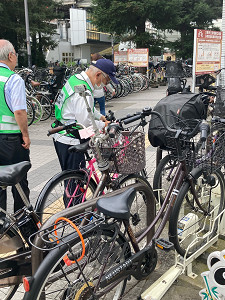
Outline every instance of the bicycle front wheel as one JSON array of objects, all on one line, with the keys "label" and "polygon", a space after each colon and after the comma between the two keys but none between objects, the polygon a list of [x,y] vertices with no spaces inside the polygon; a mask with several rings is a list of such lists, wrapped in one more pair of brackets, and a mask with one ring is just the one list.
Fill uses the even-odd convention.
[{"label": "bicycle front wheel", "polygon": [[35,212],[39,215],[41,223],[43,223],[50,217],[55,213],[59,212],[67,207],[70,207],[85,201],[92,198],[97,186],[93,179],[88,180],[88,176],[84,173],[80,171],[72,170],[67,170],[57,174],[51,179],[50,179],[42,190],[37,200],[35,207]]},{"label": "bicycle front wheel", "polygon": [[[151,223],[153,221],[151,218],[152,205],[152,201],[156,202],[155,200],[152,189],[149,183],[145,178],[140,175],[136,174],[132,174],[125,177],[122,177],[119,183],[120,188],[128,186],[132,184],[139,183],[144,184],[148,189],[148,195],[144,192],[136,189],[136,196],[133,202],[130,210],[131,216],[130,220],[130,224],[134,233],[136,238],[140,236]],[[139,245],[140,248],[143,248],[150,240],[150,232],[144,238]]]},{"label": "bicycle front wheel", "polygon": [[[80,257],[82,250],[82,246],[81,242],[73,242],[70,236],[70,246],[68,252],[68,245],[64,245],[50,252],[40,266],[34,276],[34,280],[30,292],[25,294],[24,300],[43,299],[47,300],[78,299],[97,299],[118,300],[123,295],[126,285],[127,279],[123,279],[118,285],[109,287],[108,285],[101,289],[101,281],[104,275],[112,268],[122,263],[131,256],[130,247],[124,236],[120,233],[115,237],[115,232],[104,229],[98,229],[88,233],[84,236],[85,250],[85,254],[81,261],[77,263],[73,263],[69,266],[65,264],[63,258],[67,255],[74,259]],[[97,284],[100,279],[100,285]],[[112,244],[115,238],[115,243]]]},{"label": "bicycle front wheel", "polygon": [[199,174],[195,184],[195,188],[198,199],[202,206],[207,211],[207,215],[200,209],[195,201],[191,191],[190,183],[185,182],[181,188],[170,216],[169,227],[169,232],[170,240],[174,245],[178,253],[183,256],[187,253],[187,257],[194,253],[196,251],[205,243],[207,238],[211,238],[216,234],[218,226],[218,222],[220,222],[220,218],[215,223],[214,227],[212,227],[214,220],[223,209],[224,207],[224,179],[221,171],[217,170],[210,174],[204,174],[203,172]]},{"label": "bicycle front wheel", "polygon": [[153,186],[154,194],[157,200],[161,202],[161,206],[164,201],[167,192],[172,180],[178,164],[178,161],[173,159],[170,155],[166,155],[163,159],[161,159],[155,171],[153,181]]}]

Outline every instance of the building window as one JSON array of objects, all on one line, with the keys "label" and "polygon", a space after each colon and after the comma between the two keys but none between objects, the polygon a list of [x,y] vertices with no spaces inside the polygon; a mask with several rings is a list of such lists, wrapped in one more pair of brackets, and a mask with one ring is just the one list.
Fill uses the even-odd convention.
[{"label": "building window", "polygon": [[73,62],[74,60],[74,53],[62,53],[62,60],[64,63]]},{"label": "building window", "polygon": [[96,26],[92,24],[92,17],[90,13],[88,12],[87,11],[86,18],[86,25],[87,35],[87,39],[94,40],[100,40],[100,33],[99,33],[97,28]]}]

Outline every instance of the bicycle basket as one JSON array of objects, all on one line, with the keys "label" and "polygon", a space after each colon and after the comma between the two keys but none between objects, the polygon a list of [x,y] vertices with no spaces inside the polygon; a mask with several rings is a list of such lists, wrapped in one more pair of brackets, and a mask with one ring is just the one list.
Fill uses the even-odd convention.
[{"label": "bicycle basket", "polygon": [[[144,132],[135,131],[131,135],[131,131],[123,131],[113,139],[109,139],[103,142],[98,145],[101,153],[102,157],[108,161],[109,161],[109,170],[111,173],[128,174],[136,173],[141,171],[145,166],[146,161],[145,156],[145,136]],[[99,160],[97,153],[95,144],[89,143],[95,156],[97,161]]]},{"label": "bicycle basket", "polygon": [[211,126],[211,130],[210,134],[207,139],[206,144],[206,149],[203,155],[198,155],[198,157],[196,161],[196,166],[200,166],[207,170],[213,171],[221,168],[225,163],[225,125],[221,123],[216,123]]},{"label": "bicycle basket", "polygon": [[44,229],[39,229],[38,233],[42,240],[42,246],[37,246],[34,242],[33,244],[33,239],[37,233],[32,234],[29,239],[32,246],[40,250],[47,251],[57,248],[63,245],[63,244],[67,244],[76,238],[79,241],[91,231],[92,231],[96,228],[98,228],[100,224],[104,222],[105,218],[94,212],[85,212],[87,213],[82,213],[78,215],[68,218],[61,217],[56,220],[55,223]]},{"label": "bicycle basket", "polygon": [[[182,120],[177,118],[175,122],[171,125],[171,128],[178,130],[180,129],[181,130],[185,132],[192,132],[193,130],[201,121],[196,119]],[[175,155],[177,152],[177,145],[175,135],[175,133],[170,133],[172,132],[165,131],[165,145],[166,150],[172,151]],[[193,151],[195,146],[195,144],[193,138],[195,137],[187,137],[183,135],[182,136],[182,132],[178,139],[181,150],[184,150],[189,148],[189,150]]]}]

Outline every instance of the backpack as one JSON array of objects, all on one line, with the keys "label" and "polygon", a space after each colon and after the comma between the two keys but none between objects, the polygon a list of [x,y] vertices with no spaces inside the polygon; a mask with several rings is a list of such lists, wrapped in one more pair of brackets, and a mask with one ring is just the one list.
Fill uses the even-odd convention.
[{"label": "backpack", "polygon": [[[192,131],[196,125],[196,123],[189,121],[195,119],[205,119],[207,116],[207,107],[203,102],[200,94],[188,93],[180,93],[178,94],[173,94],[164,98],[160,100],[154,108],[154,110],[160,113],[163,117],[168,126],[172,127],[176,129],[183,128],[187,128]],[[149,123],[148,136],[150,142],[153,147],[159,147],[166,150],[170,149],[168,142],[167,135],[166,137],[167,132],[160,120],[156,115],[152,115]]]}]

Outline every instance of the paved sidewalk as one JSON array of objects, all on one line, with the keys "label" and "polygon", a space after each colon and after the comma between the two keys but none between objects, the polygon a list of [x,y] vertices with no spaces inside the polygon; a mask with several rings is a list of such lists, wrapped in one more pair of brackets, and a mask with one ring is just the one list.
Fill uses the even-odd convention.
[{"label": "paved sidewalk", "polygon": [[[38,195],[45,184],[51,177],[60,171],[58,160],[56,156],[51,137],[47,137],[47,130],[50,128],[51,120],[47,120],[47,121],[34,125],[29,128],[31,139],[31,157],[32,167],[28,174],[28,178],[31,192],[31,201],[34,205]],[[106,110],[114,110],[117,118],[124,116],[129,113],[131,114],[147,106],[154,107],[159,100],[165,96],[166,92],[166,87],[152,88],[146,91],[131,94],[126,97],[112,100],[106,103]],[[200,299],[198,292],[204,287],[200,273],[207,270],[206,262],[206,258],[203,254],[193,265],[193,270],[199,276],[194,280],[182,274],[162,299],[164,300],[179,299],[187,300],[196,299]],[[174,253],[172,252],[166,253],[159,250],[158,253],[158,261],[156,269],[146,280],[139,282],[133,279],[129,283],[126,289],[123,299],[128,300],[138,299],[141,294],[156,280],[170,268],[174,263]],[[155,163],[155,148],[149,146],[147,149],[147,165],[150,179],[150,183],[154,173]],[[21,287],[20,290],[13,298],[15,300],[19,300],[23,298],[23,290]],[[223,243],[218,243],[211,251],[219,250],[223,249]]]}]

